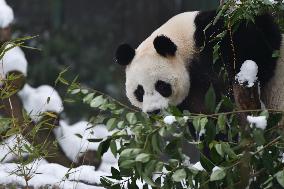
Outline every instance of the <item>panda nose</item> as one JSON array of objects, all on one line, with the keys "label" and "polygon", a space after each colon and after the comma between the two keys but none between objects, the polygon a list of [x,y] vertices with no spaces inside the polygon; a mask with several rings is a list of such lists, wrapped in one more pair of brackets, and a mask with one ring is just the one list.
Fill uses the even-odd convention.
[{"label": "panda nose", "polygon": [[157,110],[149,111],[146,113],[149,115],[155,115],[160,113],[160,109],[155,109]]}]

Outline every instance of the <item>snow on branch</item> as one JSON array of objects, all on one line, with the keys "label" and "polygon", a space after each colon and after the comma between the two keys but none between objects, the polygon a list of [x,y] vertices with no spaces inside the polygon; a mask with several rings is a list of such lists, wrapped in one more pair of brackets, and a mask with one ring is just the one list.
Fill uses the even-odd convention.
[{"label": "snow on branch", "polygon": [[236,80],[242,85],[246,83],[247,83],[247,87],[252,87],[257,80],[258,67],[256,63],[254,61],[250,60],[246,60],[242,65],[239,72],[236,77]]}]

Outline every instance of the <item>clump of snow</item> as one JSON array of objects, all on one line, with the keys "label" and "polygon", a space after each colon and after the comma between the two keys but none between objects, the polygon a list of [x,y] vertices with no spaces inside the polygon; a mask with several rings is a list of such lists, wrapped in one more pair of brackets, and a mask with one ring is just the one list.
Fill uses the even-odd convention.
[{"label": "clump of snow", "polygon": [[250,124],[251,124],[251,128],[254,124],[255,127],[263,130],[266,129],[267,123],[267,118],[264,116],[255,116],[257,117],[251,116],[247,116],[247,119]]},{"label": "clump of snow", "polygon": [[256,63],[254,61],[250,60],[246,60],[242,65],[240,69],[240,71],[237,75],[236,78],[240,84],[243,84],[247,82],[247,87],[252,87],[257,79],[258,67]]},{"label": "clump of snow", "polygon": [[189,120],[189,116],[183,116],[183,120],[187,122]]},{"label": "clump of snow", "polygon": [[173,124],[176,120],[175,116],[166,116],[163,121],[165,121],[163,122],[170,125]]},{"label": "clump of snow", "polygon": [[198,171],[202,171],[205,170],[201,164],[200,161],[196,163],[192,166],[192,167],[198,170]]},{"label": "clump of snow", "polygon": [[63,104],[61,98],[55,89],[50,86],[46,85],[43,85],[37,88],[33,88],[27,84],[26,84],[22,90],[18,93],[23,102],[23,105],[25,109],[30,115],[30,116],[33,120],[37,122],[41,119],[41,114],[44,112],[48,112],[61,113],[63,110]]},{"label": "clump of snow", "polygon": [[[22,74],[26,76],[27,74],[27,68],[28,64],[25,56],[23,52],[20,47],[16,46],[6,52],[3,57],[1,61],[0,59],[0,76],[1,78],[5,78],[6,74],[9,72],[14,71],[18,71],[22,73]],[[12,46],[10,44],[6,46],[6,49]],[[1,11],[0,9],[0,13],[1,15]]]},{"label": "clump of snow", "polygon": [[99,142],[89,142],[88,139],[101,139],[106,137],[110,135],[109,134],[105,126],[101,125],[93,126],[86,121],[82,121],[78,122],[73,125],[69,125],[64,121],[60,121],[60,127],[56,128],[54,132],[59,143],[65,154],[66,154],[68,158],[77,163],[77,159],[81,156],[80,155],[88,150],[97,150],[99,145]]},{"label": "clump of snow", "polygon": [[[66,156],[72,161],[77,162],[79,157],[85,152],[89,150],[97,151],[99,146],[100,142],[89,142],[88,139],[103,139],[112,134],[108,131],[104,125],[99,125],[93,126],[85,121],[78,122],[73,125],[69,125],[64,121],[60,121],[60,127],[56,128],[54,132],[58,141],[58,142]],[[117,160],[109,149],[103,156],[101,160],[102,160],[99,170],[101,171],[110,173],[112,167],[118,167]]]},{"label": "clump of snow", "polygon": [[0,26],[1,28],[5,28],[7,27],[13,22],[14,18],[14,14],[12,8],[8,5],[7,4],[5,0],[0,0]]},{"label": "clump of snow", "polygon": [[212,170],[212,172],[214,172],[218,170],[221,170],[221,168],[217,166],[215,166]]}]

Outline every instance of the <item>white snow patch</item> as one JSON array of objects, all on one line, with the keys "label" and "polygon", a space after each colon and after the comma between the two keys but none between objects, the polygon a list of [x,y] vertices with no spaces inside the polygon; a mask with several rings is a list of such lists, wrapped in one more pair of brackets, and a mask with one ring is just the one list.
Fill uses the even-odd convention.
[{"label": "white snow patch", "polygon": [[188,122],[187,121],[189,120],[189,116],[183,116],[184,121]]},{"label": "white snow patch", "polygon": [[18,93],[23,102],[23,105],[25,109],[30,115],[30,116],[34,121],[38,122],[41,118],[41,114],[44,112],[48,112],[61,113],[63,110],[63,104],[61,98],[57,92],[53,87],[47,85],[43,85],[37,88],[34,88],[26,84],[22,90]]},{"label": "white snow patch", "polygon": [[247,116],[247,119],[250,124],[251,124],[251,128],[253,125],[257,128],[264,130],[266,128],[267,124],[267,118],[264,116],[259,116],[253,117],[255,116]]},{"label": "white snow patch", "polygon": [[[28,64],[25,56],[23,52],[20,47],[16,46],[6,52],[3,57],[0,61],[0,76],[2,79],[5,78],[6,74],[9,72],[14,71],[18,71],[22,73],[22,74],[26,76],[27,74],[27,68]],[[12,46],[10,44],[6,46],[6,49]],[[0,15],[1,13],[1,8],[0,9]],[[0,6],[1,7],[1,4]]]},{"label": "white snow patch", "polygon": [[214,172],[218,170],[222,170],[220,167],[216,166],[212,169],[212,172]]},{"label": "white snow patch", "polygon": [[256,63],[254,61],[250,60],[246,60],[242,65],[240,69],[240,72],[237,74],[236,78],[240,84],[244,84],[246,82],[248,83],[247,87],[252,87],[257,79],[258,67]]},{"label": "white snow patch", "polygon": [[163,121],[165,121],[163,122],[170,125],[173,124],[176,120],[175,116],[166,116]]},{"label": "white snow patch", "polygon": [[199,137],[199,141],[201,137],[201,136],[205,134],[206,133],[206,129],[204,127],[202,128],[201,129],[198,135]]},{"label": "white snow patch", "polygon": [[202,171],[205,170],[201,164],[200,161],[196,163],[192,166],[192,167],[198,170],[198,171]]},{"label": "white snow patch", "polygon": [[13,160],[17,159],[18,152],[21,151],[26,151],[25,153],[23,152],[22,152],[21,156],[25,157],[28,155],[27,150],[26,150],[24,146],[27,145],[31,147],[29,142],[24,139],[21,135],[14,135],[5,140],[0,143],[0,164],[2,159],[2,162],[9,162]]},{"label": "white snow patch", "polygon": [[[97,139],[104,138],[108,136],[108,132],[107,130],[103,125],[93,126],[86,121],[82,121],[78,122],[73,125],[69,125],[64,121],[60,121],[60,127],[56,128],[54,132],[59,143],[64,152],[67,156],[70,159],[76,163],[81,154],[87,151],[88,150],[97,150],[99,145],[99,142],[95,143],[95,142],[90,143],[87,139]],[[78,136],[76,135],[79,135],[83,137],[81,138]],[[93,127],[89,129],[86,129],[90,127]]]},{"label": "white snow patch", "polygon": [[[97,151],[99,146],[100,142],[89,142],[88,139],[103,139],[112,134],[108,131],[104,125],[99,125],[93,126],[86,121],[82,121],[74,124],[75,125],[69,125],[64,121],[60,121],[60,127],[56,128],[54,132],[59,143],[66,156],[73,161],[77,162],[79,157],[85,152],[89,150]],[[102,157],[102,162],[99,168],[100,171],[106,172],[110,173],[112,167],[118,167],[117,160],[109,149]],[[76,136],[76,134],[82,136],[82,138]]]},{"label": "white snow patch", "polygon": [[13,22],[14,18],[14,14],[12,8],[8,5],[7,4],[5,0],[0,0],[0,26],[1,28],[5,28],[7,27]]},{"label": "white snow patch", "polygon": [[[33,174],[30,175],[34,176],[29,180],[29,185],[38,188],[42,186],[48,185],[57,186],[63,189],[73,189],[71,188],[82,189],[86,188],[95,189],[103,189],[102,187],[96,186],[91,186],[96,184],[100,184],[100,177],[108,175],[110,174],[99,171],[96,171],[94,167],[90,166],[81,166],[77,168],[70,169],[57,164],[49,164],[43,161],[35,161],[27,166],[27,170],[31,169]],[[19,165],[14,163],[7,163],[5,164],[0,164],[0,178],[6,178],[4,179],[0,179],[0,184],[17,184],[25,186],[24,178],[16,175],[21,172],[19,172]],[[83,184],[82,182],[87,183]]]}]

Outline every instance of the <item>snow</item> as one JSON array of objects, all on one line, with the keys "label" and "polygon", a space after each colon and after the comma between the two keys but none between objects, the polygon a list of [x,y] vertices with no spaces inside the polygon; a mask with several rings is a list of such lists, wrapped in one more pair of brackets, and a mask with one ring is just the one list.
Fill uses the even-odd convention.
[{"label": "snow", "polygon": [[[5,78],[5,75],[9,72],[14,71],[18,71],[22,73],[22,74],[26,76],[27,74],[27,68],[28,64],[25,56],[23,52],[20,47],[16,46],[9,50],[5,53],[2,60],[0,60],[0,76],[1,78]],[[12,46],[10,44],[6,46],[6,49]],[[1,13],[1,9],[0,11]]]},{"label": "snow", "polygon": [[212,172],[214,172],[218,170],[222,170],[220,167],[216,166],[212,169]]},{"label": "snow", "polygon": [[251,124],[251,128],[254,124],[255,127],[263,130],[266,129],[267,123],[267,118],[264,116],[255,116],[257,117],[251,116],[247,116],[247,119],[250,124]]},{"label": "snow", "polygon": [[205,170],[201,164],[200,161],[196,163],[192,166],[192,167],[198,170],[198,171],[202,171]]},{"label": "snow", "polygon": [[[26,166],[26,171],[30,171],[32,178],[28,181],[29,185],[38,188],[47,185],[58,186],[59,188],[70,189],[76,188],[77,189],[82,189],[86,188],[91,189],[104,189],[98,186],[93,186],[100,184],[100,177],[109,175],[110,174],[99,171],[96,171],[94,167],[90,166],[82,166],[75,168],[70,169],[57,164],[48,163],[43,160],[37,160]],[[0,164],[0,183],[3,184],[11,184],[11,183],[20,185],[25,186],[24,178],[16,175],[21,173],[18,164],[12,163],[7,163],[5,164]]]},{"label": "snow", "polygon": [[[1,143],[0,144],[0,163],[2,159],[2,162],[9,162],[15,159],[17,159],[15,152],[19,151],[19,149],[22,149],[26,151],[24,147],[24,145],[26,145],[30,146],[30,144],[20,135],[15,136],[17,135],[10,137]],[[20,154],[24,157],[25,157],[29,154],[25,153]],[[21,142],[16,142],[19,141]]]},{"label": "snow", "polygon": [[170,125],[173,124],[176,120],[175,116],[166,116],[163,121],[165,121],[163,122]]},{"label": "snow", "polygon": [[13,21],[14,19],[14,15],[13,11],[9,5],[8,6],[5,0],[0,0],[0,26],[1,28],[5,28],[9,26]]},{"label": "snow", "polygon": [[[111,134],[109,133],[104,125],[99,125],[93,126],[86,121],[82,121],[78,122],[73,125],[69,125],[64,121],[60,121],[60,127],[56,128],[54,131],[55,134],[61,147],[68,158],[75,162],[77,162],[77,161],[81,154],[87,151],[88,150],[97,150],[99,145],[99,142],[89,142],[88,139],[100,139],[105,138]],[[107,153],[103,156],[108,156],[108,158],[105,158],[112,163],[116,163],[116,159],[114,158],[112,154]],[[78,134],[82,136],[82,139],[78,136],[75,135]]]},{"label": "snow", "polygon": [[240,84],[243,84],[247,82],[247,87],[252,87],[257,79],[258,67],[256,63],[254,61],[250,60],[246,60],[242,65],[240,69],[240,71],[237,75],[236,78]]},{"label": "snow", "polygon": [[42,118],[41,114],[44,112],[53,112],[58,114],[62,112],[63,110],[63,104],[61,98],[55,89],[50,86],[46,85],[43,85],[37,88],[34,88],[26,84],[22,90],[18,93],[23,102],[23,106],[30,116],[35,122],[37,122]]},{"label": "snow", "polygon": [[187,122],[189,120],[189,116],[183,116],[183,120]]},{"label": "snow", "polygon": [[[112,174],[111,173],[111,167],[118,169],[118,161],[111,152],[109,149],[102,157],[100,167],[96,168],[93,166],[88,166],[84,165],[77,168],[69,169],[58,164],[48,163],[44,160],[39,161],[35,161],[27,166],[27,170],[32,170],[33,174],[33,178],[29,181],[29,185],[38,188],[47,185],[57,186],[60,188],[68,189],[75,188],[81,189],[87,188],[100,189],[103,187],[93,186],[95,184],[100,184],[100,177]],[[86,139],[98,139],[105,138],[111,134],[104,125],[97,125],[94,127],[85,121],[81,121],[72,125],[67,124],[66,122],[61,120],[60,123],[60,127],[56,128],[54,132],[62,149],[69,159],[76,160],[84,152],[88,150],[98,150],[99,142],[90,142]],[[0,157],[5,159],[0,165],[0,184],[8,184],[12,183],[14,184],[25,185],[23,178],[17,175],[17,171],[19,167],[19,164],[11,163],[6,163],[16,159],[15,154],[11,153],[10,149],[18,148],[23,147],[23,138],[20,138],[22,144],[17,143],[16,137],[14,136],[6,140],[0,147]],[[80,134],[82,138],[75,135],[76,134]],[[9,154],[6,157],[5,154]],[[25,154],[26,157],[29,154]]]}]

